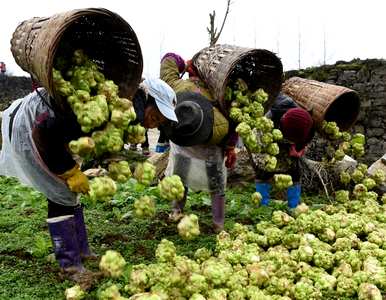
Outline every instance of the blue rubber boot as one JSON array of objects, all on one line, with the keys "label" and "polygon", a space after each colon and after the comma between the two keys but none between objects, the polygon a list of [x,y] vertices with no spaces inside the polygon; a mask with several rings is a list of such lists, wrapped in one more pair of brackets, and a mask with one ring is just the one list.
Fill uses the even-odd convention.
[{"label": "blue rubber boot", "polygon": [[295,184],[287,189],[287,198],[289,210],[297,207],[300,202],[301,190],[301,186],[298,182],[298,184]]},{"label": "blue rubber boot", "polygon": [[260,182],[256,182],[256,192],[259,192],[261,195],[262,196],[261,205],[266,206],[268,206],[270,200],[270,196],[271,184],[267,183]]},{"label": "blue rubber boot", "polygon": [[168,151],[170,147],[169,143],[158,143],[156,146],[155,152],[158,153],[163,153]]}]

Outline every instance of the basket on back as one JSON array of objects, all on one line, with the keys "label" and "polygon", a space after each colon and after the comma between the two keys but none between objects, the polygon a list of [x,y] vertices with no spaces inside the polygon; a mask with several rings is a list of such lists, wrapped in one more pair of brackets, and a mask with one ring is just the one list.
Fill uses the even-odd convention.
[{"label": "basket on back", "polygon": [[296,77],[292,77],[284,82],[282,89],[282,91],[293,99],[298,104],[310,112],[317,126],[320,126],[324,120],[337,122],[338,127],[342,130],[348,130],[355,122],[359,114],[360,106],[360,100],[358,95],[355,91],[345,87],[325,83]]},{"label": "basket on back", "polygon": [[56,94],[53,84],[52,72],[55,56],[69,56],[77,49],[83,49],[88,56],[101,68],[101,72],[108,78],[118,84],[121,97],[129,98],[134,94],[141,79],[143,64],[141,49],[135,33],[129,24],[117,14],[105,9],[88,8],[90,9],[79,9],[57,14],[47,18],[32,18],[21,23],[15,31],[11,40],[11,50],[16,61],[23,70],[29,73],[44,86],[55,100],[55,106],[63,112],[69,111],[69,107],[66,101]]},{"label": "basket on back", "polygon": [[265,111],[269,110],[281,88],[283,71],[282,63],[278,57],[273,53],[267,50],[247,48],[230,45],[215,45],[215,46],[204,48],[193,57],[193,62],[197,69],[201,78],[206,82],[214,97],[218,100],[223,113],[228,114],[229,104],[224,101],[224,95],[227,85],[237,78],[242,78],[247,84],[249,89],[253,91],[259,88],[263,88],[269,95],[268,101],[264,104]]}]

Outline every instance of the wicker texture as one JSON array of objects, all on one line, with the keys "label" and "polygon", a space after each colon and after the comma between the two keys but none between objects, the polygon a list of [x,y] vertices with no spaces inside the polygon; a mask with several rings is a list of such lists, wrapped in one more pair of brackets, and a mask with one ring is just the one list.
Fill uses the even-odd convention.
[{"label": "wicker texture", "polygon": [[282,91],[293,99],[298,104],[305,109],[310,112],[315,122],[319,127],[324,120],[331,121],[335,121],[341,130],[348,130],[355,122],[359,114],[360,104],[359,96],[355,91],[345,87],[325,83],[296,77],[292,77],[283,83]]},{"label": "wicker texture", "polygon": [[77,49],[84,49],[86,54],[99,65],[106,78],[111,79],[119,85],[121,97],[129,98],[134,94],[141,79],[143,64],[141,49],[135,33],[128,23],[118,15],[105,9],[90,8],[88,9],[79,9],[57,14],[47,18],[32,18],[21,23],[16,29],[11,40],[11,50],[16,61],[20,67],[41,83],[54,98],[57,105],[62,111],[68,111],[68,105],[61,97],[55,94],[52,78],[52,69],[55,56],[64,54],[68,55]]},{"label": "wicker texture", "polygon": [[258,88],[262,88],[269,94],[269,98],[265,105],[265,111],[269,110],[281,88],[283,73],[283,68],[280,59],[273,53],[267,50],[247,48],[230,45],[214,45],[216,46],[204,48],[193,57],[193,62],[197,69],[201,78],[205,80],[214,97],[219,101],[223,113],[228,114],[229,104],[224,101],[224,95],[226,86],[234,79],[241,78],[247,83],[250,90],[253,91]]}]

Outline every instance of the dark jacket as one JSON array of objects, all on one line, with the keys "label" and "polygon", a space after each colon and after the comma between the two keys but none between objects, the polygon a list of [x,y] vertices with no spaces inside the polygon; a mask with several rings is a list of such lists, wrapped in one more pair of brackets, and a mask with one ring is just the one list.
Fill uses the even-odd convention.
[{"label": "dark jacket", "polygon": [[282,93],[280,93],[275,100],[270,110],[267,114],[267,118],[268,117],[274,122],[275,128],[279,128],[280,126],[280,120],[283,115],[290,109],[299,107],[292,99],[292,98]]},{"label": "dark jacket", "polygon": [[132,124],[139,124],[143,125],[144,121],[144,115],[147,98],[146,94],[140,87],[135,94],[133,98],[133,104],[136,115],[136,120],[131,123]]},{"label": "dark jacket", "polygon": [[[281,129],[280,128],[280,121],[283,115],[290,109],[299,107],[293,99],[287,95],[283,93],[279,93],[269,112],[267,113],[267,117],[269,117],[274,123],[275,128]],[[298,147],[303,147],[307,145],[313,138],[315,134],[315,128],[312,128],[312,129],[308,138],[305,145]]]},{"label": "dark jacket", "polygon": [[84,135],[81,130],[80,126],[77,121],[75,115],[68,116],[64,117],[60,116],[51,117],[48,113],[44,113],[37,116],[32,131],[32,136],[36,147],[43,161],[47,166],[50,171],[56,174],[61,174],[74,167],[76,163],[67,148],[68,143],[79,138]]}]

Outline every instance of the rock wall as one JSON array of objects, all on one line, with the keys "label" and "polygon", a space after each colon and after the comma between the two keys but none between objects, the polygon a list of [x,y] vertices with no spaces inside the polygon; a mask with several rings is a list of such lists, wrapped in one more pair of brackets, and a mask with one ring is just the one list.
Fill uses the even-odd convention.
[{"label": "rock wall", "polygon": [[17,99],[23,97],[31,92],[31,82],[30,78],[26,77],[20,77],[8,76],[0,75],[0,112],[7,108],[12,101]]},{"label": "rock wall", "polygon": [[[296,71],[290,71],[286,73],[286,78],[296,76],[344,86],[355,90],[359,93],[361,100],[361,108],[359,118],[351,131],[364,133],[367,137],[366,154],[362,159],[366,164],[371,164],[382,156],[386,151],[386,60],[369,59],[367,60],[354,60],[350,62],[338,62],[334,65],[328,65]],[[308,156],[314,159],[319,159],[324,151],[325,141],[320,138],[313,140]]]}]

